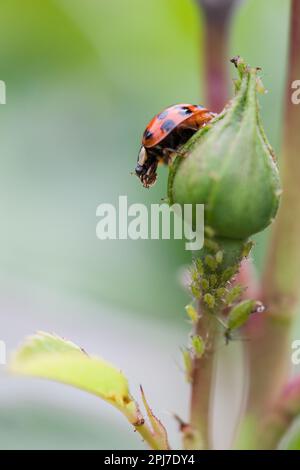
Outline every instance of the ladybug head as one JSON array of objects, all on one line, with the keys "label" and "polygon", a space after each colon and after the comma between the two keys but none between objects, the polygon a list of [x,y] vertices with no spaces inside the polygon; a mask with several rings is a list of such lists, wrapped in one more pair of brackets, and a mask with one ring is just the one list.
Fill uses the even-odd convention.
[{"label": "ladybug head", "polygon": [[137,165],[135,169],[135,174],[137,175],[144,187],[148,188],[154,184],[156,180],[157,175],[156,174],[157,165],[158,163],[156,158],[149,158],[146,150],[144,146],[142,146],[139,153]]},{"label": "ladybug head", "polygon": [[144,146],[141,146],[141,147],[138,158],[138,166],[139,166],[143,167],[145,164],[148,158],[148,156],[146,150]]}]

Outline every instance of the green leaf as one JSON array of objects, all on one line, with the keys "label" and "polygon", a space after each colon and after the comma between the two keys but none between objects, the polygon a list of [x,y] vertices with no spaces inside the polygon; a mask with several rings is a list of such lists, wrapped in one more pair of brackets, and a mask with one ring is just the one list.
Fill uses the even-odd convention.
[{"label": "green leaf", "polygon": [[282,439],[279,445],[279,449],[282,450],[300,450],[300,416],[298,416],[290,427],[287,432]]},{"label": "green leaf", "polygon": [[257,430],[257,425],[256,421],[254,417],[247,415],[243,420],[241,424],[240,429],[233,447],[234,450],[253,450],[257,448],[256,442]]},{"label": "green leaf", "polygon": [[126,415],[133,424],[139,421],[139,412],[136,404],[132,398],[129,391],[128,381],[121,371],[112,365],[100,358],[90,356],[82,349],[73,343],[57,336],[42,332],[40,332],[35,335],[28,338],[16,353],[12,359],[10,365],[10,370],[14,373],[50,379],[73,386],[91,393],[103,399],[119,409]]},{"label": "green leaf", "polygon": [[[75,344],[58,336],[39,331],[36,335],[29,337],[15,354],[10,363],[9,368],[10,372],[49,379],[76,387],[100,397],[120,410],[126,417],[152,449],[160,450],[169,448],[166,431],[162,424],[156,419],[154,427],[154,414],[151,415],[151,422],[153,429],[148,426],[143,417],[136,402],[132,397],[129,391],[128,381],[121,371],[109,363],[100,358],[88,355],[84,350]],[[158,433],[158,424],[161,429]]]},{"label": "green leaf", "polygon": [[167,433],[165,428],[161,421],[155,416],[147,401],[142,385],[140,388],[143,402],[145,408],[152,428],[152,432],[154,436],[155,436],[160,448],[163,449],[170,449]]}]

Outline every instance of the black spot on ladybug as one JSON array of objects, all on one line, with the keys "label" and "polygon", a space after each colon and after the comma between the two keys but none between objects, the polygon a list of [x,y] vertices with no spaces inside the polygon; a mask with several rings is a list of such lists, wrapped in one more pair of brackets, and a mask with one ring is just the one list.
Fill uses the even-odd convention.
[{"label": "black spot on ladybug", "polygon": [[169,119],[165,121],[161,126],[161,130],[166,132],[170,132],[175,126],[175,122],[173,120]]},{"label": "black spot on ladybug", "polygon": [[179,114],[182,115],[189,115],[193,113],[193,111],[188,107],[180,107]]},{"label": "black spot on ladybug", "polygon": [[153,135],[153,133],[147,129],[146,129],[143,135],[144,139],[146,140],[150,139]]},{"label": "black spot on ladybug", "polygon": [[168,112],[169,111],[166,110],[162,111],[159,115],[158,113],[157,117],[159,120],[163,120],[168,114]]}]

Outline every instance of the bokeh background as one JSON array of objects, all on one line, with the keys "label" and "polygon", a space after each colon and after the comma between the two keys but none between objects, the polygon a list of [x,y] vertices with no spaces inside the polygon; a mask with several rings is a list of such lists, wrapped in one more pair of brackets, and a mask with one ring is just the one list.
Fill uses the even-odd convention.
[{"label": "bokeh background", "polygon": [[[9,354],[25,336],[39,329],[54,332],[73,340],[90,352],[99,354],[122,368],[131,381],[133,394],[138,395],[138,384],[142,383],[153,408],[169,428],[172,442],[176,448],[179,442],[172,412],[187,416],[188,391],[180,363],[180,347],[185,344],[189,327],[185,319],[184,306],[189,299],[178,281],[190,255],[179,241],[98,241],[95,234],[97,205],[103,202],[117,203],[119,195],[127,195],[129,202],[158,203],[166,194],[167,171],[162,167],[156,187],[147,192],[130,173],[135,165],[142,131],[151,117],[167,105],[178,102],[203,103],[203,22],[194,0],[0,0],[0,77],[7,85],[7,105],[1,105],[0,146],[1,163],[0,180],[1,193],[0,268],[0,338],[6,342]],[[144,446],[119,413],[94,397],[61,385],[36,380],[9,377],[0,365],[0,449],[75,448],[136,449]],[[237,11],[232,26],[230,55],[242,55],[250,64],[262,66],[264,83],[270,92],[262,98],[262,111],[265,128],[275,150],[280,150],[282,101],[284,91],[289,2],[285,0],[245,0]],[[232,373],[225,366],[222,370],[224,390],[228,384],[227,418],[235,398]],[[267,244],[267,234],[258,237],[254,255],[257,268],[261,267]],[[234,343],[222,353],[237,358],[240,346]],[[217,446],[225,445],[217,439]]]}]

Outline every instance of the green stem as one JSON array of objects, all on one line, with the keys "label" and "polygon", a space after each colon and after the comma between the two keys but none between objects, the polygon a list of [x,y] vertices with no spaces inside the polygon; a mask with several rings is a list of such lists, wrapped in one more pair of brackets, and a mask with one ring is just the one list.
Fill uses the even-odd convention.
[{"label": "green stem", "polygon": [[[145,399],[144,395],[143,395],[147,413],[148,417],[150,420],[150,426],[144,418],[137,403],[133,398],[126,408],[120,408],[120,411],[123,412],[127,419],[130,423],[141,436],[143,440],[147,443],[150,448],[154,450],[170,450],[167,434],[163,425],[154,416]],[[160,427],[153,425],[153,421],[156,420]],[[141,387],[142,395],[143,391]]]},{"label": "green stem", "polygon": [[298,216],[300,209],[300,187],[299,183],[300,173],[300,135],[299,131],[300,115],[300,106],[292,103],[291,96],[292,92],[291,85],[293,81],[300,78],[300,4],[298,0],[292,0],[291,20],[289,66],[287,81],[284,136],[281,170],[283,182],[283,193],[281,206],[274,229],[271,247],[263,285],[264,294],[275,313],[288,315],[293,314],[294,308],[299,299],[300,271],[300,252],[299,248],[300,226],[300,220]]},{"label": "green stem", "polygon": [[[209,416],[211,393],[213,378],[214,348],[214,338],[217,325],[215,320],[204,312],[199,301],[198,306],[199,319],[194,332],[205,339],[209,339],[206,348],[205,354],[201,359],[194,358],[193,362],[190,409],[190,423],[193,431],[189,435],[189,439],[184,439],[184,447],[188,449],[207,449],[211,446],[209,432]],[[226,14],[219,11],[213,13],[205,1],[200,0],[199,3],[203,9],[204,17],[205,79],[206,87],[206,105],[215,112],[221,111],[225,104],[228,97],[229,81],[226,63],[227,52],[229,39],[229,25],[231,14],[228,8]]]},{"label": "green stem", "polygon": [[162,447],[161,442],[161,440],[157,439],[155,435],[148,425],[145,422],[143,425],[135,426],[136,431],[141,435],[144,441],[148,444],[151,449],[156,450],[167,450],[170,448],[166,447]]},{"label": "green stem", "polygon": [[300,377],[297,377],[290,382],[284,389],[280,397],[267,415],[261,428],[258,444],[262,449],[276,449],[279,443],[293,422],[300,414]]},{"label": "green stem", "polygon": [[195,333],[205,340],[205,354],[200,358],[194,358],[193,362],[191,384],[190,421],[193,431],[193,438],[189,442],[190,449],[207,449],[211,448],[210,431],[210,406],[211,392],[214,375],[214,359],[215,345],[217,333],[217,322],[212,313],[208,313],[203,307],[199,300],[198,309],[199,319],[195,328]]},{"label": "green stem", "polygon": [[235,7],[238,2],[237,0],[228,0],[221,2],[213,2],[205,0],[197,0],[203,13],[204,19],[204,67],[206,90],[206,96],[205,103],[213,112],[220,112],[227,101],[230,84],[228,70],[230,26]]},{"label": "green stem", "polygon": [[228,57],[229,21],[227,20],[219,24],[212,21],[206,21],[205,26],[204,46],[205,54],[205,72],[206,94],[206,102],[208,107],[214,112],[220,112],[223,108],[228,97],[229,85],[229,81],[227,67],[227,60],[223,60]]},{"label": "green stem", "polygon": [[[205,92],[206,96],[205,103],[208,108],[215,112],[220,112],[226,104],[230,84],[228,70],[229,30],[236,0],[228,1],[218,5],[206,0],[197,0],[200,8],[204,15],[204,64],[206,88]],[[203,357],[193,359],[191,394],[190,411],[190,423],[192,430],[187,439],[184,439],[184,447],[188,449],[206,449],[211,448],[210,429],[210,403],[212,394],[214,367],[214,352],[218,327],[217,322],[210,313],[206,313],[199,300],[198,305],[199,318],[194,332],[206,341],[205,353]]]}]

